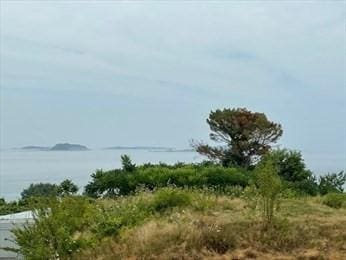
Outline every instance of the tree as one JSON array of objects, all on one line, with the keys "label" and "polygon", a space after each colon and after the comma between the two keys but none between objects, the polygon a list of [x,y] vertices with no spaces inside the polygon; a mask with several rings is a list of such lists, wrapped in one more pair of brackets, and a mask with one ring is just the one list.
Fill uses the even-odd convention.
[{"label": "tree", "polygon": [[250,167],[257,159],[268,152],[271,148],[271,144],[276,142],[283,132],[281,125],[268,120],[265,114],[250,111],[245,108],[236,108],[234,109],[227,109],[211,111],[207,120],[211,131],[210,136],[211,140],[225,144],[225,146],[213,147],[203,143],[193,144],[197,152],[206,156],[210,159],[220,161],[225,166],[238,166],[246,168]]},{"label": "tree", "polygon": [[70,179],[65,179],[67,180],[62,181],[58,187],[58,194],[62,196],[64,196],[74,194],[78,192],[78,186],[73,183]]},{"label": "tree", "polygon": [[136,165],[133,163],[132,162],[129,156],[125,154],[126,155],[121,155],[122,169],[127,172],[132,172],[136,169]]},{"label": "tree", "polygon": [[30,186],[22,191],[21,196],[23,200],[27,199],[31,197],[54,197],[58,195],[58,186],[54,184],[46,183],[39,183],[37,184],[30,184]]},{"label": "tree", "polygon": [[283,179],[287,181],[294,182],[302,181],[308,179],[312,175],[311,171],[307,169],[303,158],[302,159],[302,154],[298,151],[283,149],[278,149],[270,152],[270,156],[273,161],[278,168],[278,173]]},{"label": "tree", "polygon": [[263,157],[263,159],[270,159],[274,164],[278,171],[278,175],[280,176],[284,183],[286,187],[294,190],[300,193],[312,195],[318,195],[318,185],[316,181],[315,177],[311,171],[307,168],[301,153],[299,151],[284,149],[276,149],[272,150]]},{"label": "tree", "polygon": [[330,173],[323,176],[320,176],[319,188],[320,194],[324,195],[328,193],[338,193],[343,192],[343,186],[345,185],[346,181],[346,174],[342,171],[338,173]]},{"label": "tree", "polygon": [[283,188],[281,180],[278,174],[277,175],[278,171],[270,157],[266,157],[256,166],[255,173],[255,183],[258,189],[258,191],[261,200],[263,217],[266,223],[268,224],[272,223],[275,211],[277,208],[279,200],[279,196]]}]

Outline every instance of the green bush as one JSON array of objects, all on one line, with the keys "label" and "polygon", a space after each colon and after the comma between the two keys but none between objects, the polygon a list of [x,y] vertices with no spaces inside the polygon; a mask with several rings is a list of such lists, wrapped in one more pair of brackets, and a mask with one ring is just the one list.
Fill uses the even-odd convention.
[{"label": "green bush", "polygon": [[56,184],[46,183],[39,183],[35,184],[30,184],[30,186],[22,191],[21,195],[22,199],[23,200],[27,199],[31,197],[56,197],[58,194],[58,187]]},{"label": "green bush", "polygon": [[12,231],[15,236],[15,241],[19,246],[19,252],[27,259],[70,259],[73,253],[84,247],[90,246],[93,242],[92,236],[88,236],[82,235],[84,231],[88,230],[98,216],[99,212],[93,203],[88,199],[81,197],[65,197],[61,199],[53,199],[45,200],[40,206],[37,204],[34,210],[34,222],[26,224],[23,228],[17,228]]},{"label": "green bush", "polygon": [[283,188],[281,180],[277,173],[277,168],[276,170],[275,165],[270,158],[264,158],[258,165],[256,168],[256,176],[255,183],[257,187],[261,202],[262,206],[263,214],[264,219],[267,224],[271,224],[274,216],[275,211],[277,208],[279,200],[279,197],[282,192]]},{"label": "green bush", "polygon": [[114,201],[114,205],[109,209],[108,209],[106,213],[113,217],[115,216],[120,219],[120,227],[129,226],[133,226],[137,225],[153,214],[153,210],[150,203],[151,199],[151,194],[147,193],[146,191],[135,196],[122,197]]},{"label": "green bush", "polygon": [[23,190],[21,194],[21,200],[23,201],[27,200],[31,198],[40,197],[45,198],[49,197],[51,198],[59,196],[64,196],[76,194],[78,191],[78,186],[71,181],[70,179],[67,179],[62,181],[59,185],[48,183],[40,183],[30,184],[30,186]]},{"label": "green bush", "polygon": [[114,236],[118,234],[120,229],[123,225],[123,223],[122,218],[116,215],[110,213],[104,210],[102,215],[93,229],[93,232],[100,238],[102,238],[108,236]]},{"label": "green bush", "polygon": [[26,201],[21,200],[17,201],[12,201],[8,202],[4,200],[6,199],[0,198],[0,215],[3,215],[15,213],[28,210],[29,208],[28,203],[27,205]]},{"label": "green bush", "polygon": [[304,195],[317,195],[319,191],[317,182],[312,172],[307,168],[301,153],[299,151],[284,149],[278,149],[272,151],[264,157],[270,158],[277,169],[279,175],[283,182],[285,187],[294,190],[299,194]]},{"label": "green bush", "polygon": [[132,172],[136,169],[136,165],[132,163],[132,162],[129,156],[127,155],[121,155],[122,168],[123,170],[128,172]]},{"label": "green bush", "polygon": [[165,189],[161,189],[154,194],[154,197],[151,205],[155,211],[159,211],[159,212],[167,210],[172,208],[186,206],[190,205],[192,200],[191,195],[187,192],[179,189],[167,188],[163,188]]},{"label": "green bush", "polygon": [[319,191],[319,187],[314,176],[312,176],[307,179],[302,181],[290,182],[284,181],[284,185],[286,189],[291,189],[291,190],[296,192],[299,195],[304,196],[309,195],[314,196],[318,195]]},{"label": "green bush", "polygon": [[[165,213],[176,208],[187,207],[196,210],[204,210],[215,205],[215,196],[205,194],[196,190],[185,190],[181,188],[167,187],[152,191],[145,191],[139,192],[132,196],[117,197],[116,199],[98,200],[93,200],[87,197],[75,196],[67,196],[51,198],[34,198],[34,221],[26,224],[23,228],[16,228],[12,231],[15,237],[15,241],[19,246],[18,252],[28,259],[73,259],[74,254],[85,248],[91,248],[104,238],[118,236],[121,230],[125,228],[130,228],[141,224],[151,218]],[[0,203],[4,204],[4,200],[0,200]]]},{"label": "green bush", "polygon": [[343,192],[343,186],[345,185],[346,181],[346,173],[342,171],[338,173],[330,173],[320,177],[319,186],[319,190],[322,195],[324,195],[328,193]]},{"label": "green bush", "polygon": [[323,197],[322,203],[330,207],[335,208],[340,208],[345,207],[346,209],[346,194],[344,193],[329,193]]},{"label": "green bush", "polygon": [[139,187],[151,190],[164,187],[172,186],[184,188],[199,188],[210,187],[220,191],[225,191],[228,187],[233,186],[246,187],[248,183],[250,176],[247,171],[235,168],[227,168],[213,165],[209,166],[178,164],[171,166],[161,164],[157,165],[145,165],[136,167],[136,169],[130,172],[125,170],[117,169],[105,172],[98,170],[91,175],[92,179],[85,187],[85,194],[92,197],[109,197],[133,194]]},{"label": "green bush", "polygon": [[279,176],[285,181],[294,182],[298,182],[303,181],[309,178],[313,173],[307,169],[302,155],[299,151],[284,149],[278,149],[272,151],[269,155],[271,159],[277,168]]},{"label": "green bush", "polygon": [[78,186],[71,181],[70,179],[66,179],[59,184],[58,189],[58,193],[60,196],[64,196],[76,194],[78,191]]}]

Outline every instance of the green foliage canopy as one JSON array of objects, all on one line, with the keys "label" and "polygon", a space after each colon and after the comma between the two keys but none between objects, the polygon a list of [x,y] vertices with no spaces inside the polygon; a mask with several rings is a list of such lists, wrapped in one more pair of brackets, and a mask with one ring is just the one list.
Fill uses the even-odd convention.
[{"label": "green foliage canopy", "polygon": [[250,111],[245,108],[237,108],[233,109],[227,109],[211,111],[207,120],[211,131],[210,136],[211,140],[225,144],[225,146],[214,147],[201,143],[194,144],[195,150],[211,159],[220,161],[223,166],[236,166],[248,168],[252,165],[257,158],[267,153],[270,149],[272,144],[276,142],[283,132],[281,125],[268,120],[265,114]]},{"label": "green foliage canopy", "polygon": [[121,155],[122,169],[127,172],[132,172],[136,169],[136,165],[133,163],[132,162],[129,156],[125,154],[126,155]]},{"label": "green foliage canopy", "polygon": [[301,153],[299,151],[284,149],[277,149],[269,152],[265,157],[269,158],[275,166],[277,170],[279,175],[287,188],[290,188],[300,193],[312,195],[318,195],[318,185],[314,176],[312,172],[307,168]]},{"label": "green foliage canopy", "polygon": [[36,184],[30,184],[30,186],[22,191],[21,196],[23,200],[27,199],[31,197],[54,197],[58,195],[58,187],[56,184],[46,183],[38,183]]},{"label": "green foliage canopy", "polygon": [[346,181],[346,173],[342,171],[338,173],[330,173],[323,176],[320,176],[319,185],[319,189],[321,194],[323,195],[329,193],[338,193],[343,192],[343,186],[345,185]]},{"label": "green foliage canopy", "polygon": [[27,200],[31,198],[38,197],[55,197],[59,196],[72,195],[77,193],[78,191],[78,186],[74,184],[71,180],[67,179],[63,181],[58,185],[49,183],[42,183],[30,184],[30,186],[29,187],[24,189],[21,194],[22,200]]},{"label": "green foliage canopy", "polygon": [[67,180],[62,181],[58,187],[58,194],[62,196],[71,195],[76,194],[78,191],[78,186],[73,183],[70,179],[65,179]]},{"label": "green foliage canopy", "polygon": [[249,178],[247,171],[235,168],[225,168],[220,166],[188,165],[184,165],[168,166],[163,164],[161,165],[143,165],[130,172],[119,169],[105,172],[101,170],[97,170],[94,174],[91,175],[92,179],[85,187],[85,194],[92,197],[96,197],[126,195],[133,193],[139,188],[145,188],[151,190],[162,187],[173,186],[180,187],[195,188],[212,187],[218,189],[223,189],[229,185],[245,187],[248,184]]}]

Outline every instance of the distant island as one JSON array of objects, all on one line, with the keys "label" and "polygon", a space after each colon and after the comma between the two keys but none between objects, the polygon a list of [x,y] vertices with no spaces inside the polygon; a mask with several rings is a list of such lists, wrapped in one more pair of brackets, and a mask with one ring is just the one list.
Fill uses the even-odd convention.
[{"label": "distant island", "polygon": [[89,150],[87,147],[79,144],[62,143],[58,143],[52,147],[40,146],[25,146],[21,148],[22,150],[39,151],[85,151]]},{"label": "distant island", "polygon": [[24,150],[28,150],[43,151],[47,151],[51,149],[50,147],[42,146],[25,146],[20,149]]},{"label": "distant island", "polygon": [[[85,151],[90,150],[89,148],[83,145],[78,144],[62,143],[57,143],[59,144],[55,144],[53,147],[43,146],[39,146],[35,145],[25,146],[20,148],[21,150],[36,151]],[[105,150],[139,150],[151,152],[195,152],[195,150],[190,148],[184,149],[179,149],[170,147],[156,146],[114,146],[110,147],[102,148]]]},{"label": "distant island", "polygon": [[[196,152],[196,150],[194,149],[188,149],[190,148],[184,149],[173,149],[175,148],[171,149],[163,150],[163,152]],[[152,151],[155,152],[155,150]]]},{"label": "distant island", "polygon": [[103,149],[108,150],[145,150],[151,152],[193,152],[196,150],[192,149],[178,149],[170,147],[152,146],[115,146],[111,147],[107,147]]},{"label": "distant island", "polygon": [[85,151],[90,149],[86,148],[88,147],[78,144],[61,143],[57,144],[51,148],[50,147],[50,151]]},{"label": "distant island", "polygon": [[110,150],[158,150],[163,151],[161,150],[167,151],[165,150],[169,150],[173,149],[169,147],[164,147],[146,146],[115,146],[111,147],[107,147],[103,149]]}]

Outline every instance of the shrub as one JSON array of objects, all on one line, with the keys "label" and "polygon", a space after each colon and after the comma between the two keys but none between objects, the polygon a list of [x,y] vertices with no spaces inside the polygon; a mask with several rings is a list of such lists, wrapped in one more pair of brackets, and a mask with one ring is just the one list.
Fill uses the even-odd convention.
[{"label": "shrub", "polygon": [[277,171],[274,164],[270,158],[264,158],[259,164],[256,168],[256,177],[255,182],[257,186],[259,194],[261,198],[261,202],[263,209],[263,217],[266,223],[269,224],[272,222],[274,215],[275,210],[277,206],[280,193],[282,193],[282,184],[280,178],[277,173]]},{"label": "shrub", "polygon": [[132,172],[136,169],[136,165],[132,163],[132,162],[129,156],[127,155],[121,155],[122,168],[123,170],[128,172]]},{"label": "shrub", "polygon": [[151,195],[145,192],[133,196],[123,197],[115,200],[113,207],[107,210],[106,214],[112,215],[112,217],[116,216],[121,221],[121,227],[137,225],[153,214],[153,210],[150,203],[151,199]]},{"label": "shrub", "polygon": [[169,188],[165,188],[156,192],[154,195],[153,201],[151,205],[155,211],[163,211],[176,207],[180,207],[190,205],[192,200],[191,195],[185,191],[178,189]]},{"label": "shrub", "polygon": [[92,230],[101,238],[102,238],[106,236],[114,236],[118,234],[120,229],[123,225],[121,217],[118,216],[110,213],[106,211],[104,211],[102,215],[98,221],[94,229]]},{"label": "shrub", "polygon": [[130,180],[130,174],[118,169],[114,170],[105,172],[101,170],[96,170],[96,172],[91,175],[92,179],[85,187],[84,194],[94,198],[106,196],[107,197],[112,197],[122,195],[126,195],[135,190],[135,188],[130,186],[129,178]]},{"label": "shrub", "polygon": [[330,173],[326,175],[320,177],[319,186],[319,190],[322,195],[324,195],[328,193],[343,192],[343,186],[345,185],[346,181],[346,173],[345,173],[342,171],[338,173]]},{"label": "shrub", "polygon": [[62,181],[57,188],[57,191],[60,196],[64,196],[76,194],[78,191],[78,186],[73,183],[70,179],[65,179],[67,180]]},{"label": "shrub", "polygon": [[283,181],[286,188],[295,189],[299,194],[314,195],[318,195],[318,185],[314,176],[312,172],[307,169],[303,158],[301,153],[298,151],[283,149],[278,149],[272,151],[265,157],[270,158],[277,169],[279,175]]},{"label": "shrub", "polygon": [[294,182],[284,182],[286,189],[291,189],[300,195],[309,195],[314,196],[318,195],[319,191],[319,187],[317,183],[316,184],[316,179],[313,175],[305,180]]},{"label": "shrub", "polygon": [[15,213],[28,210],[29,207],[28,206],[27,201],[20,200],[18,201],[10,201],[8,202],[4,200],[6,199],[0,198],[0,215],[3,215]]},{"label": "shrub", "polygon": [[166,165],[148,165],[138,166],[135,170],[130,172],[125,170],[117,169],[105,172],[98,170],[91,175],[92,179],[85,187],[85,194],[92,197],[101,197],[105,196],[109,197],[123,195],[128,195],[135,192],[138,187],[152,190],[163,187],[174,186],[184,188],[195,188],[212,187],[216,190],[224,191],[228,186],[238,186],[243,187],[247,186],[249,180],[249,176],[245,170],[234,168],[226,168],[219,166],[210,166],[190,165],[178,164],[170,166]]},{"label": "shrub", "polygon": [[46,183],[39,183],[37,184],[30,184],[30,186],[22,191],[21,196],[23,200],[27,199],[31,197],[56,197],[58,194],[58,186],[54,184]]},{"label": "shrub", "polygon": [[23,228],[17,228],[12,231],[15,236],[15,241],[19,246],[19,252],[27,259],[70,259],[72,254],[82,248],[88,246],[92,243],[92,238],[82,235],[83,231],[87,230],[97,217],[99,212],[90,200],[80,197],[65,197],[61,199],[49,199],[33,210],[34,214],[34,222],[26,224]]},{"label": "shrub", "polygon": [[283,149],[278,149],[272,151],[269,156],[277,168],[279,176],[285,180],[291,182],[299,182],[308,179],[312,174],[306,167],[304,160],[300,152],[298,151]]},{"label": "shrub", "polygon": [[207,167],[200,170],[200,176],[196,176],[201,178],[202,180],[202,185],[204,185],[210,187],[217,187],[221,189],[223,189],[228,186],[239,186],[243,187],[247,186],[249,178],[246,174],[243,173],[240,169],[234,168],[226,168],[218,166],[219,167]]},{"label": "shrub", "polygon": [[63,181],[58,185],[49,183],[42,183],[30,184],[30,186],[22,191],[21,196],[22,201],[25,201],[30,199],[31,198],[39,197],[46,198],[51,198],[59,196],[63,196],[76,194],[78,191],[78,186],[73,183],[70,179],[67,179]]},{"label": "shrub", "polygon": [[322,203],[330,207],[335,208],[340,208],[345,207],[346,209],[346,194],[344,193],[329,193],[323,197]]}]

